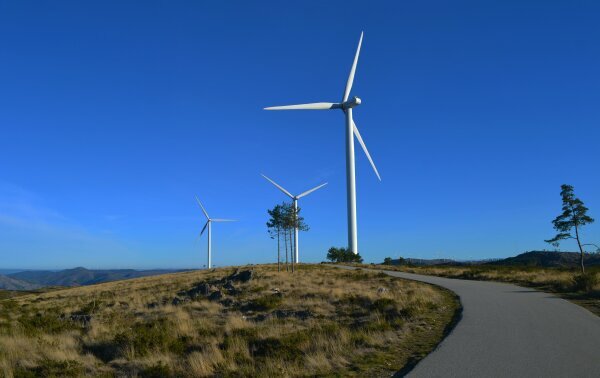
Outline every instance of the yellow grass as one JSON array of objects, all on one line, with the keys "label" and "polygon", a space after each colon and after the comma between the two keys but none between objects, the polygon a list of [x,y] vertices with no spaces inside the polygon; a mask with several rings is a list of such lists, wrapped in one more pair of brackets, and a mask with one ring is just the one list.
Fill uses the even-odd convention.
[{"label": "yellow grass", "polygon": [[[0,375],[7,377],[28,376],[178,376],[186,377],[233,376],[379,375],[402,368],[409,359],[427,352],[439,342],[457,307],[457,302],[449,293],[428,285],[365,272],[350,272],[324,266],[301,265],[296,273],[277,272],[275,266],[254,266],[254,278],[246,283],[233,282],[236,291],[228,291],[217,281],[232,274],[232,269],[190,272],[109,283],[0,300]],[[203,282],[213,282],[213,290],[219,289],[224,296],[213,301],[205,297],[192,298],[184,292]],[[410,341],[416,337],[430,341],[426,347]]]}]

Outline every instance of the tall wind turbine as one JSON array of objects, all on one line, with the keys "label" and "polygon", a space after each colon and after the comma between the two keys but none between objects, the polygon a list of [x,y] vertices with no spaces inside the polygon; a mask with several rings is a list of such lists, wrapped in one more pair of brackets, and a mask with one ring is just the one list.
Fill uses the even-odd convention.
[{"label": "tall wind turbine", "polygon": [[207,268],[209,269],[212,267],[211,254],[211,236],[212,232],[211,227],[212,222],[231,222],[236,221],[231,219],[210,218],[207,212],[196,195],[196,200],[202,211],[206,217],[207,221],[201,231],[200,235],[201,237],[204,232],[208,227],[208,236],[207,234],[208,242],[208,246],[207,250],[208,258]]},{"label": "tall wind turbine", "polygon": [[[274,181],[269,178],[263,174],[261,175],[270,182],[285,194],[290,197],[293,201],[294,211],[297,215],[297,205],[298,199],[302,198],[328,184],[324,183],[318,186],[308,190],[300,194],[295,196]],[[298,227],[295,227],[294,244],[294,249],[295,253],[294,262],[299,264],[299,259],[298,236]]]},{"label": "tall wind turbine", "polygon": [[324,102],[282,106],[268,107],[264,110],[322,110],[339,109],[344,112],[346,121],[346,160],[347,194],[348,232],[348,248],[356,254],[358,254],[357,221],[356,210],[355,162],[354,145],[354,135],[362,147],[375,173],[381,182],[381,178],[355,123],[352,116],[352,109],[361,104],[361,99],[355,96],[350,99],[349,98],[353,83],[360,51],[363,37],[362,31],[348,79],[346,85],[341,102],[335,103]]}]

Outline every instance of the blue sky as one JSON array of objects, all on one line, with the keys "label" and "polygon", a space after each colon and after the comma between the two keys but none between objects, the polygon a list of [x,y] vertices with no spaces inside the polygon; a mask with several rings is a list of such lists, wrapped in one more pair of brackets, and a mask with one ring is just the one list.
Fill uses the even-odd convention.
[{"label": "blue sky", "polygon": [[[344,6],[319,2],[195,2],[70,1],[52,2],[0,1],[0,255],[2,268],[58,268],[80,266],[95,268],[201,267],[205,262],[205,239],[196,240],[204,219],[193,198],[197,193],[212,216],[238,218],[238,223],[214,225],[213,262],[218,265],[273,261],[277,249],[266,233],[266,209],[286,198],[259,176],[264,172],[293,192],[301,192],[326,180],[330,185],[300,201],[310,232],[300,235],[302,261],[323,261],[327,248],[347,244],[343,113],[339,112],[265,112],[264,106],[317,101],[336,101],[341,97],[361,29],[365,35],[353,92],[364,102],[353,114],[383,179],[378,182],[363,154],[357,149],[359,250],[367,261],[381,261],[385,256],[438,257],[463,259],[501,257],[548,246],[542,241],[554,235],[550,221],[560,212],[560,185],[569,182],[595,215],[600,218],[599,132],[600,110],[600,5],[593,1],[502,1],[344,2]],[[600,224],[589,225],[582,233],[587,242],[600,242]]]}]

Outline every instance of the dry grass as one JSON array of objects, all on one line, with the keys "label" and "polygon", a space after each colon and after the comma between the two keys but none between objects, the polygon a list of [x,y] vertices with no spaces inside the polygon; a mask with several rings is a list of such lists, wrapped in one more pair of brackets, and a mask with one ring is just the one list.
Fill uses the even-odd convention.
[{"label": "dry grass", "polygon": [[555,293],[580,305],[600,316],[600,267],[595,266],[587,268],[585,275],[581,275],[578,269],[532,267],[487,265],[463,266],[425,266],[421,267],[409,266],[369,265],[370,268],[401,271],[410,273],[430,275],[452,278],[506,282],[539,289],[545,291]]},{"label": "dry grass", "polygon": [[[277,273],[275,266],[254,266],[254,278],[247,282],[223,286],[233,269],[189,272],[110,283],[0,300],[0,375],[7,377],[60,376],[130,376],[149,377],[188,376],[312,376],[383,375],[396,371],[426,355],[442,338],[457,309],[457,300],[449,293],[429,285],[392,278],[385,275],[360,271],[345,271],[325,266],[301,265],[297,274]],[[220,291],[221,296],[191,295],[188,291],[202,283],[211,283],[210,292]]]}]

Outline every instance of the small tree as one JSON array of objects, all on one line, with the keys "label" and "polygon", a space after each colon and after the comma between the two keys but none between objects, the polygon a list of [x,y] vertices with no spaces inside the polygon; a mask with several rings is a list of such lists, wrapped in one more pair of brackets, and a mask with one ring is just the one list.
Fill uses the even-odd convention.
[{"label": "small tree", "polygon": [[[584,262],[584,250],[581,241],[579,231],[581,227],[587,224],[593,223],[594,219],[587,215],[588,209],[581,200],[575,197],[573,186],[564,184],[561,186],[562,208],[563,212],[552,221],[555,230],[559,233],[551,239],[545,241],[557,248],[561,240],[570,239],[575,239],[578,245],[580,252],[580,262],[582,274],[585,273]],[[574,230],[574,236],[572,233]]]},{"label": "small tree", "polygon": [[341,248],[331,247],[327,254],[327,259],[333,262],[349,262],[362,263],[363,261],[362,257],[358,254],[354,254],[353,252],[346,248]]},{"label": "small tree", "polygon": [[270,217],[269,221],[267,223],[268,231],[272,239],[277,238],[277,257],[278,271],[282,270],[281,269],[280,264],[281,264],[280,251],[280,238],[283,228],[282,205],[276,205],[273,209],[267,210]]},{"label": "small tree", "polygon": [[285,261],[286,271],[289,271],[288,258],[288,244],[290,253],[292,256],[291,263],[292,273],[295,269],[294,262],[294,241],[295,236],[294,229],[297,227],[299,231],[308,231],[309,227],[305,222],[303,217],[299,215],[300,208],[294,211],[293,203],[289,202],[284,202],[277,205],[272,209],[267,211],[270,217],[267,223],[268,231],[272,239],[277,238],[278,264],[278,271],[281,271],[281,263],[280,248],[281,244],[280,240],[282,236],[284,240],[285,254]]},{"label": "small tree", "polygon": [[383,266],[384,265],[392,265],[392,259],[391,257],[388,257],[384,258]]}]

